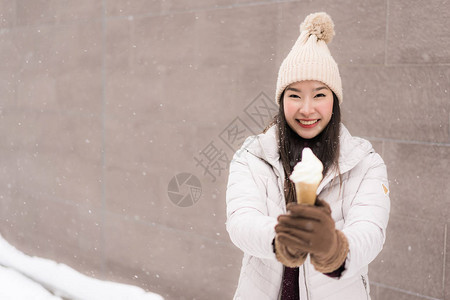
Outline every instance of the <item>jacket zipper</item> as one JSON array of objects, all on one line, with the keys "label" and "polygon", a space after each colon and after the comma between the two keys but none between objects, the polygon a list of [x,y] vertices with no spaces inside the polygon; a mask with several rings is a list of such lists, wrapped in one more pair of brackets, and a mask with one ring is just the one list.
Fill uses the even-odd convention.
[{"label": "jacket zipper", "polygon": [[284,277],[284,272],[285,274],[284,269],[285,271],[285,266],[283,266],[283,272],[281,284],[281,287],[278,294],[277,300],[280,300],[281,299],[282,289]]},{"label": "jacket zipper", "polygon": [[367,282],[364,276],[365,275],[361,275],[363,286],[364,286],[367,298],[368,299],[369,299],[368,296],[367,286]]},{"label": "jacket zipper", "polygon": [[303,267],[304,279],[306,291],[306,296],[307,300],[309,300],[309,292],[306,279],[306,270],[305,265],[301,266]]}]

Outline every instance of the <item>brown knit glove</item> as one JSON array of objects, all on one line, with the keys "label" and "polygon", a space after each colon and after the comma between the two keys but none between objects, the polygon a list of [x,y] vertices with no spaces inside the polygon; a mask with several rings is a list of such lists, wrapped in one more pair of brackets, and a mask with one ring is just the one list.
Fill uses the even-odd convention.
[{"label": "brown knit glove", "polygon": [[297,249],[293,249],[288,247],[282,243],[278,240],[279,236],[277,235],[273,241],[274,245],[274,249],[277,260],[281,262],[284,265],[291,268],[298,267],[302,265],[306,259],[308,253]]},{"label": "brown knit glove", "polygon": [[311,255],[311,261],[318,272],[327,273],[334,271],[340,267],[345,260],[348,253],[348,243],[346,237],[342,232],[335,229],[335,223],[331,216],[331,210],[328,204],[324,201],[317,199],[315,206],[292,203],[288,204],[287,209],[289,214],[278,217],[279,224],[275,227],[279,242],[293,251],[298,251],[309,252]]},{"label": "brown knit glove", "polygon": [[343,264],[346,259],[349,249],[348,241],[344,234],[340,230],[335,230],[336,234],[336,238],[337,240],[335,248],[331,250],[328,256],[322,256],[311,253],[311,262],[314,266],[316,270],[322,273],[329,273],[334,271],[338,269]]}]

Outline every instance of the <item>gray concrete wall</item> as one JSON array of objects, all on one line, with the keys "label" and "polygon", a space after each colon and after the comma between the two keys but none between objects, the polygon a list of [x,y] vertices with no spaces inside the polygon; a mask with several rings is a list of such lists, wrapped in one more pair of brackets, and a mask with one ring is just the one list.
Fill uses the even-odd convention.
[{"label": "gray concrete wall", "polygon": [[[89,275],[138,285],[172,299],[230,299],[236,287],[242,253],[231,243],[225,230],[225,193],[229,160],[245,136],[260,131],[274,109],[272,101],[278,68],[298,35],[298,26],[308,13],[325,10],[334,18],[336,35],[329,47],[340,67],[344,88],[343,119],[352,134],[368,138],[386,161],[390,178],[392,210],[385,249],[369,267],[373,300],[430,299],[450,299],[449,174],[450,148],[449,126],[450,62],[450,1],[366,0],[362,1],[178,0],[155,1],[83,0],[50,1],[0,0],[0,233],[21,251],[66,263]],[[173,180],[190,179],[185,185]]]}]

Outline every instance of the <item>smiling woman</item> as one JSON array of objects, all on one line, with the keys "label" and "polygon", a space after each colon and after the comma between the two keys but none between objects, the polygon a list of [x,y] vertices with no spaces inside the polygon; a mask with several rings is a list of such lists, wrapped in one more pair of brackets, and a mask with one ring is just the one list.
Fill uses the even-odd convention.
[{"label": "smiling woman", "polygon": [[290,127],[301,137],[305,139],[310,139],[315,137],[325,129],[331,119],[333,108],[333,92],[325,85],[319,81],[308,80],[293,83],[287,87],[282,98],[284,107],[285,117]]},{"label": "smiling woman", "polygon": [[[300,36],[281,66],[278,75],[275,100],[279,106],[279,110],[273,121],[261,134],[248,138],[231,162],[227,191],[227,229],[234,244],[245,253],[235,299],[346,300],[370,299],[370,287],[368,283],[368,265],[380,252],[384,244],[390,208],[387,174],[385,164],[368,141],[352,136],[341,122],[340,105],[343,99],[341,79],[338,68],[327,46],[334,35],[334,24],[326,12],[308,15],[302,24]],[[313,153],[323,165],[322,180],[318,186],[313,205],[302,204],[304,199],[298,199],[293,182],[289,179],[297,163],[307,161],[306,155],[302,161],[302,153]]]}]

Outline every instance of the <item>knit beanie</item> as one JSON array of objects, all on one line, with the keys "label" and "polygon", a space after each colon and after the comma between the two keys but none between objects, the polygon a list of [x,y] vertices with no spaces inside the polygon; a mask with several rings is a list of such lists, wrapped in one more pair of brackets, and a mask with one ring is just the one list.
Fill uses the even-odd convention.
[{"label": "knit beanie", "polygon": [[300,35],[288,55],[281,64],[278,75],[276,91],[276,102],[280,105],[280,96],[287,86],[295,82],[306,80],[316,80],[325,83],[336,95],[341,105],[343,98],[342,85],[338,67],[336,63],[331,55],[327,45],[332,39],[335,34],[334,29],[334,24],[330,16],[323,12],[319,12],[308,15],[300,26]]}]

